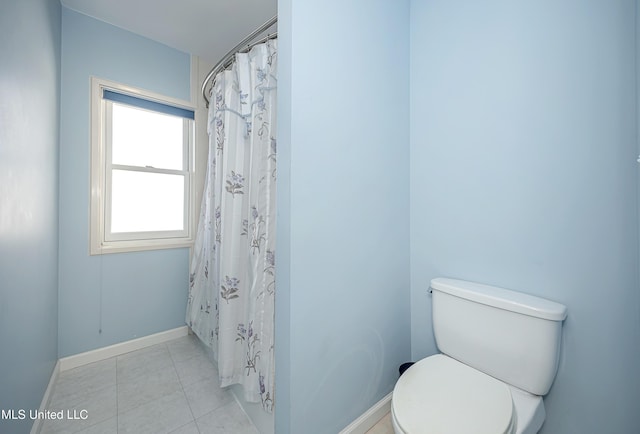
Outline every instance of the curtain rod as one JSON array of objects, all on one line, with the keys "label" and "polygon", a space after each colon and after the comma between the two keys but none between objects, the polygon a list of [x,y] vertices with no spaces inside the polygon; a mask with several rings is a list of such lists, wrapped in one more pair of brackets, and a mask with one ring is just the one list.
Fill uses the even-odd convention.
[{"label": "curtain rod", "polygon": [[252,42],[257,36],[267,30],[272,26],[277,23],[277,14],[245,38],[231,50],[213,67],[204,80],[201,88],[202,94],[206,102],[206,107],[209,106],[210,101],[207,95],[207,86],[217,73],[226,68],[230,63],[236,53],[249,51],[253,46],[277,37],[277,31],[267,35],[259,40]]}]

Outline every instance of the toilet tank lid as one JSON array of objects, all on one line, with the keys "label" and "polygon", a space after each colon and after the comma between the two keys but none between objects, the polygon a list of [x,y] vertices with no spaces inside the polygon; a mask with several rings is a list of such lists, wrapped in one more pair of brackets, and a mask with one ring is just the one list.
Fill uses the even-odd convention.
[{"label": "toilet tank lid", "polygon": [[567,307],[559,303],[534,296],[502,288],[461,280],[446,278],[436,278],[431,280],[431,288],[438,291],[479,303],[539,318],[555,321],[562,321],[566,318],[567,312]]}]

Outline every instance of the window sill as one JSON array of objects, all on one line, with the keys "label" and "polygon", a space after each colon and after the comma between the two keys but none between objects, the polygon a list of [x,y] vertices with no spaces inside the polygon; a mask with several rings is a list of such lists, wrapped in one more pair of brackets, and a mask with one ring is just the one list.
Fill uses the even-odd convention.
[{"label": "window sill", "polygon": [[144,251],[159,250],[178,248],[193,247],[193,239],[178,239],[174,241],[163,240],[125,241],[115,241],[102,243],[101,245],[92,245],[90,248],[90,255],[95,255]]}]

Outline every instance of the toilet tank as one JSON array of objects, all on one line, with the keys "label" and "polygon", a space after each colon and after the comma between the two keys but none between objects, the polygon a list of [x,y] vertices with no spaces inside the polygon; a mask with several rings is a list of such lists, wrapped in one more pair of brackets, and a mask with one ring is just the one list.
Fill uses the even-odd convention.
[{"label": "toilet tank", "polygon": [[553,382],[557,369],[560,350],[562,322],[566,318],[567,308],[562,304],[514,291],[466,281],[444,278],[436,278],[431,281],[433,317],[433,325],[437,346],[441,352],[470,366],[507,383],[536,395],[546,395]]}]

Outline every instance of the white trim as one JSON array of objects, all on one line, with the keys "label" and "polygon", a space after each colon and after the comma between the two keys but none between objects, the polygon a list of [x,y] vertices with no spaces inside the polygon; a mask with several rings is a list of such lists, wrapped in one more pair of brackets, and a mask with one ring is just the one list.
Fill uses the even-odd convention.
[{"label": "white trim", "polygon": [[[60,371],[60,361],[58,360],[55,365],[52,373],[46,390],[43,396],[39,410],[40,412],[44,412],[48,408],[50,399],[53,394],[55,385]],[[37,434],[40,432],[43,421],[44,420],[40,418],[36,418],[33,424],[31,429],[30,434]]]},{"label": "white trim", "polygon": [[[197,105],[187,101],[161,95],[157,93],[92,76],[90,80],[90,113],[91,125],[90,138],[91,154],[89,232],[89,254],[92,255],[185,247],[191,247],[195,237],[194,216],[196,212],[194,204],[194,189],[195,117]],[[110,191],[107,187],[110,183],[111,166],[109,153],[110,115],[111,101],[104,101],[102,93],[104,89],[193,111],[194,120],[184,120],[184,167],[180,172],[184,179],[184,229],[180,231],[168,231],[120,234],[116,236],[110,232]],[[160,172],[157,170],[135,168],[140,171]]]},{"label": "white trim", "polygon": [[339,434],[365,434],[370,429],[388,413],[391,411],[391,403],[392,393],[389,393],[349,425],[342,430]]},{"label": "white trim", "polygon": [[116,356],[147,347],[185,336],[188,334],[188,326],[183,326],[174,329],[131,340],[105,347],[74,355],[59,359],[59,370],[62,372],[91,363],[107,359]]}]

